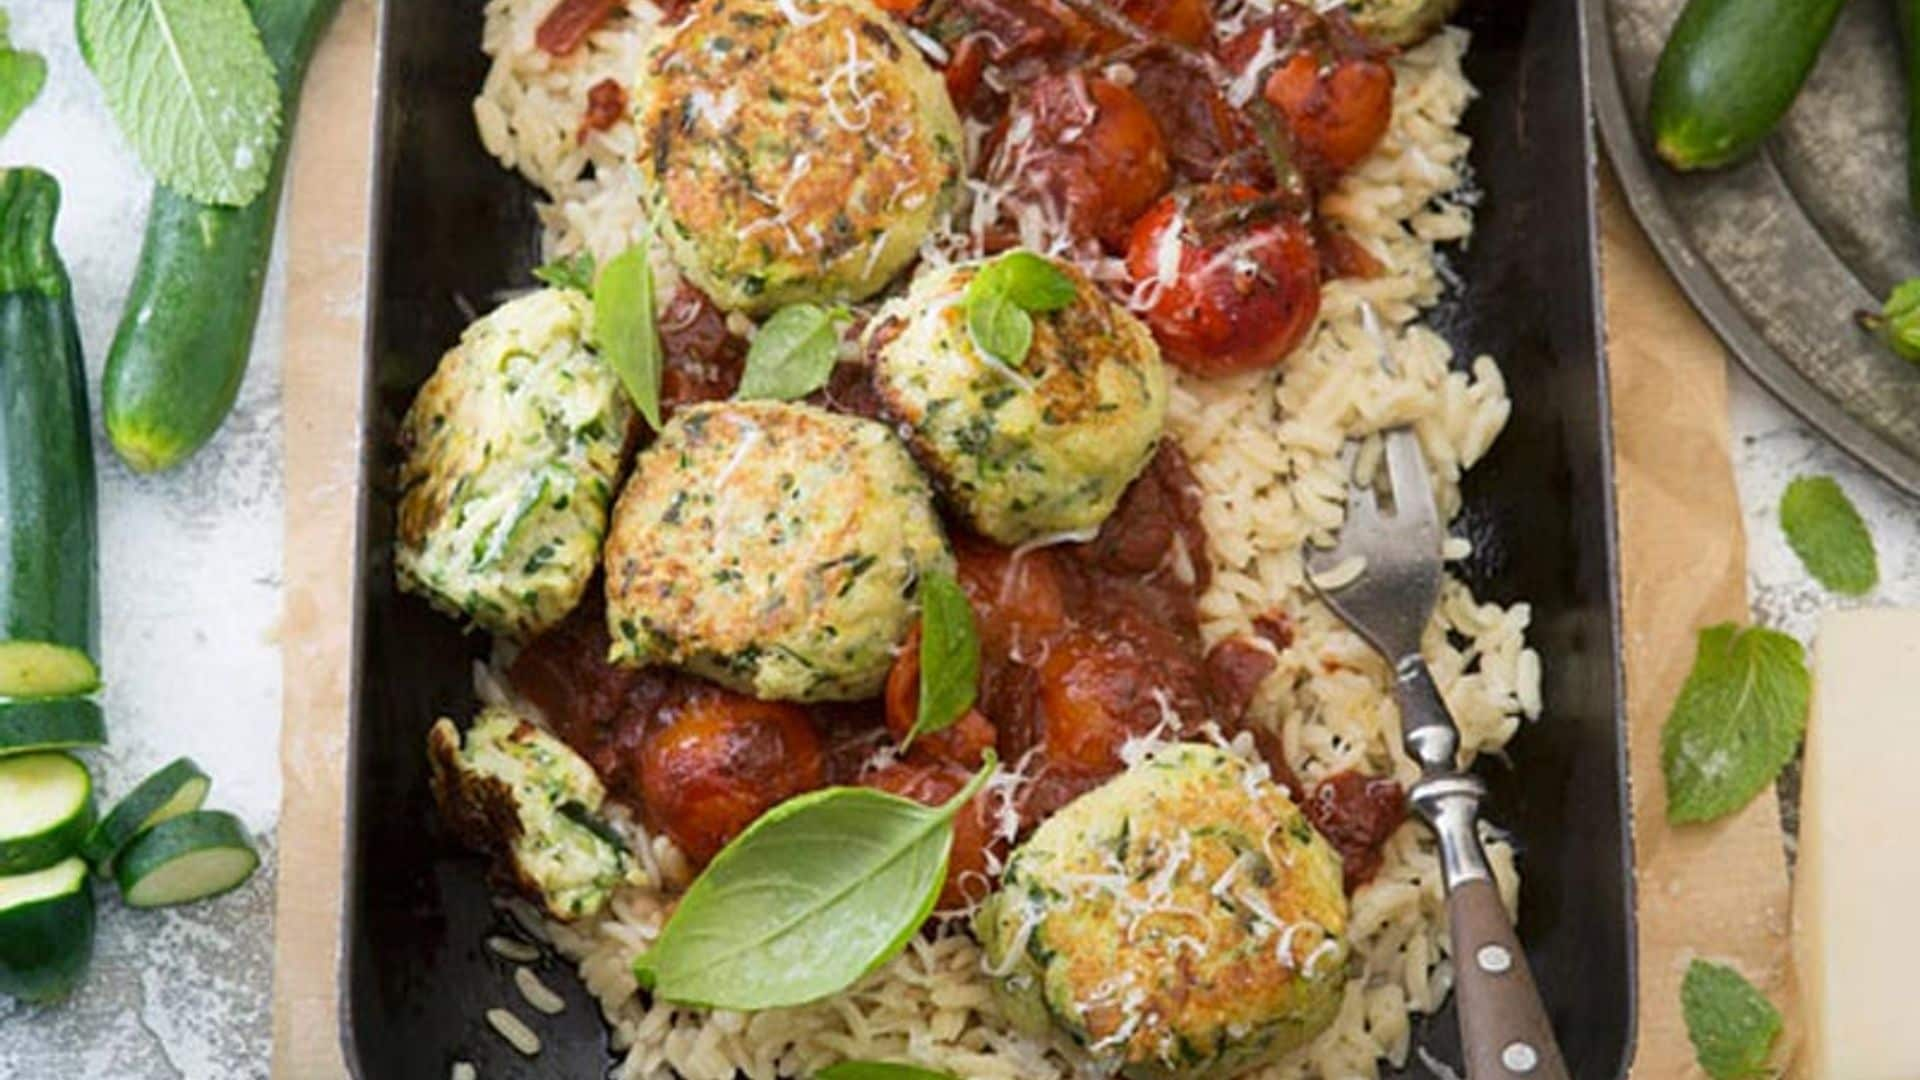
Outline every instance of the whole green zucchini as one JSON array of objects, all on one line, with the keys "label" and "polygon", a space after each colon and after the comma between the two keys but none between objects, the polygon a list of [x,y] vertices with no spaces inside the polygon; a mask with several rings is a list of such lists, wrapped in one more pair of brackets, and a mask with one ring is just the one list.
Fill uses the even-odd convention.
[{"label": "whole green zucchini", "polygon": [[176,466],[213,436],[229,412],[240,389],[251,350],[272,243],[300,89],[309,58],[341,0],[253,0],[252,13],[277,72],[285,122],[267,188],[248,206],[236,208],[200,204],[156,183],[135,278],[107,362],[103,390],[105,424],[113,447],[132,468],[146,473]]},{"label": "whole green zucchini", "polygon": [[1797,97],[1833,27],[1844,0],[1689,0],[1674,26],[1659,58],[1651,89],[1650,122],[1656,152],[1676,170],[1708,169],[1727,165],[1751,153],[1773,129]]},{"label": "whole green zucchini", "polygon": [[68,277],[52,241],[61,194],[56,180],[35,168],[0,170],[0,698],[62,697],[87,693],[98,687],[99,621],[95,479],[82,358]]}]

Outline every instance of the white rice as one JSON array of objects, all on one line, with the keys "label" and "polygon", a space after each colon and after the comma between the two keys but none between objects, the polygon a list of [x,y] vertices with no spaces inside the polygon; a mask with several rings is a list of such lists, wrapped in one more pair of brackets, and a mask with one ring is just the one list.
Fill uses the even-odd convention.
[{"label": "white rice", "polygon": [[[1202,484],[1215,578],[1200,607],[1208,641],[1248,632],[1255,616],[1284,611],[1296,635],[1254,703],[1255,718],[1279,731],[1290,764],[1307,781],[1350,768],[1412,782],[1384,662],[1311,596],[1303,580],[1302,545],[1329,541],[1342,522],[1349,475],[1366,481],[1380,462],[1382,430],[1410,423],[1422,442],[1443,514],[1458,513],[1460,476],[1489,450],[1511,412],[1505,382],[1489,356],[1458,368],[1445,341],[1417,320],[1446,287],[1434,245],[1467,239],[1473,226],[1465,175],[1468,141],[1456,128],[1474,92],[1459,69],[1468,36],[1452,29],[1399,58],[1393,124],[1382,146],[1321,203],[1323,211],[1387,268],[1379,277],[1328,283],[1317,329],[1282,371],[1216,381],[1178,378],[1170,424]],[[599,918],[546,927],[553,944],[574,960],[610,1024],[623,1080],[803,1077],[842,1058],[908,1059],[966,1077],[1038,1080],[1076,1075],[1077,1063],[1062,1046],[1015,1033],[993,1003],[973,940],[959,927],[914,939],[904,954],[840,996],[811,1006],[749,1015],[678,1008],[639,997],[630,966],[664,922],[670,893],[626,889]],[[625,122],[576,142],[588,88],[608,76],[628,85],[659,13],[643,0],[593,35],[576,55],[557,61],[534,46],[534,31],[555,0],[489,0],[483,46],[494,62],[473,110],[484,146],[547,194],[539,210],[550,256],[586,249],[608,259],[636,240],[642,226],[632,129]],[[1388,841],[1379,875],[1353,897],[1350,935],[1356,960],[1338,1018],[1317,1041],[1259,1076],[1265,1079],[1377,1077],[1382,1061],[1401,1066],[1410,1057],[1411,1014],[1435,1011],[1453,981],[1436,853],[1424,828],[1410,821]],[[1461,730],[1465,756],[1499,751],[1540,707],[1540,657],[1526,645],[1529,606],[1485,603],[1449,579],[1424,643],[1427,660]],[[659,881],[685,881],[686,863],[665,839],[645,837],[629,822]],[[1517,906],[1518,881],[1509,844],[1488,833],[1488,849],[1506,903]],[[1444,554],[1457,561],[1472,549],[1455,537]],[[1390,373],[1377,362],[1382,340],[1395,360]]]},{"label": "white rice", "polygon": [[485,1017],[490,1026],[507,1042],[524,1056],[536,1056],[541,1048],[541,1040],[524,1022],[511,1012],[503,1008],[493,1008],[486,1012]]}]

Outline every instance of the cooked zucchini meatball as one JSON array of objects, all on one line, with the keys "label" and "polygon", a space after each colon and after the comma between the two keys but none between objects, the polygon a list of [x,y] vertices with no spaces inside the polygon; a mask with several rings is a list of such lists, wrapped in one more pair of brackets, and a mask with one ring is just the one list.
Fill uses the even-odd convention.
[{"label": "cooked zucchini meatball", "polygon": [[1129,313],[1107,299],[1078,269],[1061,264],[1077,291],[1074,301],[1054,312],[1033,312],[1031,348],[1016,369],[982,353],[971,336],[963,297],[981,264],[953,266],[921,275],[906,296],[889,303],[867,331],[876,387],[888,413],[910,433],[913,450],[960,517],[985,537],[1011,546],[1038,537],[1095,528],[1113,511],[1123,493],[1151,458],[1163,428],[1168,399],[1167,378],[1151,333]]},{"label": "cooked zucchini meatball", "polygon": [[577,291],[548,289],[511,301],[472,325],[423,386],[403,421],[396,568],[400,585],[454,616],[465,616],[489,632],[519,638],[531,636],[557,623],[577,604],[595,568],[632,411],[617,379],[588,346],[591,303]]},{"label": "cooked zucchini meatball", "polygon": [[864,0],[704,0],[646,56],[636,96],[640,172],[670,251],[687,276],[724,308],[759,313],[802,300],[856,300],[872,295],[914,258],[923,239],[954,203],[964,174],[962,128],[942,82],[891,18]]},{"label": "cooked zucchini meatball", "polygon": [[617,504],[606,552],[608,620],[616,663],[670,663],[752,696],[772,700],[852,700],[876,695],[916,614],[917,584],[923,573],[954,568],[925,480],[899,442],[881,424],[798,404],[735,401],[694,406],[677,413],[638,460]]},{"label": "cooked zucchini meatball", "polygon": [[620,884],[645,882],[645,876],[629,854],[593,816],[605,800],[605,788],[588,763],[557,738],[533,726],[508,709],[496,707],[483,712],[463,739],[449,718],[439,720],[428,733],[428,753],[432,791],[443,817],[468,845],[496,854],[503,877],[560,919],[569,920],[597,913]]},{"label": "cooked zucchini meatball", "polygon": [[1227,1076],[1275,1060],[1323,1030],[1337,1013],[1346,978],[1346,908],[1339,857],[1260,767],[1212,746],[1177,743],[1059,810],[1012,856],[1000,886],[974,920],[1000,998],[1015,1021],[1038,1032],[1051,1020],[1103,1064],[1135,1079]]}]

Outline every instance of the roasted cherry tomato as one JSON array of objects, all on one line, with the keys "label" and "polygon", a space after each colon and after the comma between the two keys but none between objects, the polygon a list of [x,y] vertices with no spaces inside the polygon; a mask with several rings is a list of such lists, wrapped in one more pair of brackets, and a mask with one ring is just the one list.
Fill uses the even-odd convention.
[{"label": "roasted cherry tomato", "polygon": [[1067,620],[1066,570],[1052,549],[1043,548],[1019,553],[973,538],[957,538],[954,544],[960,582],[973,608],[982,645],[983,660],[990,664],[999,659],[1037,655],[1045,639],[1063,627]]},{"label": "roasted cherry tomato", "polygon": [[1387,131],[1391,118],[1394,76],[1384,54],[1357,32],[1342,13],[1319,14],[1298,5],[1281,4],[1272,15],[1251,24],[1220,48],[1223,62],[1272,104],[1286,121],[1295,161],[1315,187],[1323,189],[1369,154]]},{"label": "roasted cherry tomato", "polygon": [[1129,225],[1170,186],[1171,172],[1161,132],[1151,113],[1132,91],[1106,79],[1076,71],[1039,78],[1021,95],[998,131],[988,168],[989,181],[1007,186],[1015,203],[1037,204],[1075,240],[1098,240],[1116,249],[1125,246]]},{"label": "roasted cherry tomato", "polygon": [[[997,797],[984,791],[974,797],[955,819],[946,880],[937,904],[938,910],[957,910],[987,895],[994,885],[989,873],[989,853],[1004,845],[995,833],[991,799]],[[864,778],[861,783],[930,806],[942,805],[959,793],[973,776],[972,772],[949,762],[899,761]]]},{"label": "roasted cherry tomato", "polygon": [[1117,772],[1123,765],[1121,749],[1129,739],[1151,732],[1171,717],[1176,722],[1170,734],[1174,737],[1205,722],[1210,711],[1204,672],[1179,637],[1139,615],[1119,611],[1098,628],[1075,628],[1055,638],[1037,665],[1040,709],[1043,713],[1045,757],[1051,765],[1100,776]]},{"label": "roasted cherry tomato", "polygon": [[[917,623],[896,658],[885,685],[884,700],[886,726],[897,744],[905,744],[918,716],[920,673],[920,630]],[[952,762],[970,768],[976,768],[982,763],[985,751],[996,744],[997,734],[993,724],[977,711],[970,709],[952,725],[939,732],[921,735],[912,741],[910,750],[915,754]]]},{"label": "roasted cherry tomato", "polygon": [[1168,195],[1135,224],[1126,259],[1132,287],[1132,303],[1141,310],[1167,358],[1198,375],[1219,376],[1276,366],[1303,341],[1312,326],[1320,304],[1320,260],[1307,225],[1274,200],[1242,185],[1205,185]]},{"label": "roasted cherry tomato", "polygon": [[1365,58],[1337,58],[1324,61],[1309,52],[1298,52],[1274,70],[1265,83],[1262,95],[1286,117],[1296,153],[1321,185],[1356,165],[1377,146],[1390,124],[1394,78],[1391,68],[1383,62]]},{"label": "roasted cherry tomato", "polygon": [[826,784],[826,764],[821,742],[804,709],[787,703],[765,702],[700,683],[661,709],[645,739],[642,761],[642,789],[647,821],[667,834],[696,865],[703,865],[764,812],[780,802]]}]

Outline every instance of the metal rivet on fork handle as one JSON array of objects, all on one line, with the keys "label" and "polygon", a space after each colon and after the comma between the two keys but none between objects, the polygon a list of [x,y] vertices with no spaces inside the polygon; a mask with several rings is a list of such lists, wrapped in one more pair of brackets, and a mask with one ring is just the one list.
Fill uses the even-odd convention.
[{"label": "metal rivet on fork handle", "polygon": [[1498,945],[1490,944],[1481,947],[1476,953],[1476,961],[1480,969],[1491,974],[1500,974],[1509,970],[1512,963],[1511,952]]},{"label": "metal rivet on fork handle", "polygon": [[1517,1041],[1506,1045],[1501,1054],[1502,1064],[1513,1073],[1520,1074],[1530,1073],[1538,1063],[1538,1055],[1533,1046],[1525,1042]]}]

